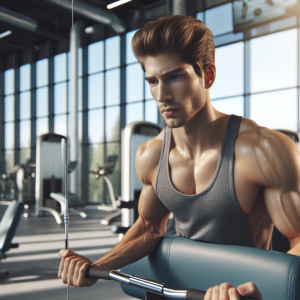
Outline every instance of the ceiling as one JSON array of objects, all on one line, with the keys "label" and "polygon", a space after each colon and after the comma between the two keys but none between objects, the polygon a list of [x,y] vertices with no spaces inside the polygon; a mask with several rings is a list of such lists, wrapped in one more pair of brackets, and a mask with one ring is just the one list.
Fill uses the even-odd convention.
[{"label": "ceiling", "polygon": [[[0,34],[11,29],[12,34],[0,39],[0,56],[4,56],[15,51],[25,51],[34,53],[39,50],[41,44],[47,40],[53,40],[54,43],[58,43],[62,46],[59,48],[69,48],[69,36],[72,20],[71,11],[55,4],[42,0],[0,0],[0,7],[10,10],[17,13],[31,18],[37,21],[38,27],[38,31],[29,31],[22,28],[11,25],[0,20]],[[134,0],[112,9],[107,9],[106,6],[115,1],[109,0],[80,0],[85,3],[117,15],[126,26],[128,23],[128,18],[135,12],[140,12],[159,5],[164,5],[169,0]],[[74,22],[81,20],[85,23],[87,27],[97,24],[97,22],[82,16],[74,13]],[[100,25],[106,28],[108,35],[112,35],[116,34],[113,29],[105,25]]]}]

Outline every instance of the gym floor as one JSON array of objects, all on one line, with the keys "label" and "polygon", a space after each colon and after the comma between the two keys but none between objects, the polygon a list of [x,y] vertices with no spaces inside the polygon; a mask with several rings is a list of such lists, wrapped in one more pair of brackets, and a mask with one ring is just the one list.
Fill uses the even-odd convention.
[{"label": "gym floor", "polygon": [[[58,251],[64,248],[64,224],[58,225],[52,216],[38,217],[21,218],[18,228],[12,243],[19,243],[19,248],[11,249],[7,254],[7,258],[1,261],[0,266],[0,270],[9,269],[9,275],[5,277],[0,277],[0,298],[4,300],[14,300],[18,299],[27,300],[38,299],[65,300],[67,296],[67,286],[63,284],[57,275],[60,260],[58,256]],[[106,216],[108,213],[97,210],[95,206],[84,210],[88,215],[87,219],[83,219],[79,216],[74,214],[70,214],[69,233],[69,243],[71,249],[87,257],[93,261],[108,252],[118,241],[118,236],[111,233],[110,229],[112,225],[106,226],[100,224],[100,219]],[[69,287],[69,300],[90,299],[103,299],[126,300],[133,299],[122,292],[119,282],[99,280],[94,286],[87,288],[83,288]]]}]

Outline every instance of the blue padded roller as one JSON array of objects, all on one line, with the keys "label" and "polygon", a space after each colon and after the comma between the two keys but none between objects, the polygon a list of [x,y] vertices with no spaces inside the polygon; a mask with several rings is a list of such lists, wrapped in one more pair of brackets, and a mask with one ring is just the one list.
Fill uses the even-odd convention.
[{"label": "blue padded roller", "polygon": [[[167,237],[161,240],[161,241],[153,252],[148,256],[130,265],[123,267],[121,271],[128,274],[135,275],[161,282],[166,284],[170,287],[176,289],[185,289],[192,288],[202,290],[206,290],[210,287],[220,284],[224,282],[229,282],[234,287],[249,281],[253,281],[262,294],[263,300],[300,300],[300,257],[284,253],[241,246],[224,245],[194,241],[180,237]],[[123,291],[130,296],[140,299],[145,299],[145,291],[125,285],[122,286]]]},{"label": "blue padded roller", "polygon": [[0,223],[0,252],[4,253],[8,251],[11,247],[11,242],[18,224],[20,218],[24,208],[24,203],[21,203],[16,200],[12,200],[8,207],[7,208]]}]

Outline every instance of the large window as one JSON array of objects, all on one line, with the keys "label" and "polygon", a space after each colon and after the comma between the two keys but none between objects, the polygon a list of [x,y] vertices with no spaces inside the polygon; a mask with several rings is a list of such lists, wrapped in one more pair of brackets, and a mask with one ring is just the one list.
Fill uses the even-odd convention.
[{"label": "large window", "polygon": [[[294,130],[299,130],[299,29],[289,21],[274,22],[268,27],[270,32],[261,37],[257,37],[266,27],[254,29],[246,34],[233,32],[232,13],[232,2],[197,13],[196,17],[204,22],[213,33],[216,48],[215,53],[216,79],[210,91],[211,100],[214,107],[221,112],[244,116],[252,119],[262,126]],[[150,92],[149,84],[143,79],[145,75],[131,49],[131,41],[136,30],[91,44],[79,50],[78,71],[78,134],[80,146],[79,168],[81,176],[80,193],[86,201],[110,203],[110,199],[106,185],[102,179],[97,180],[87,172],[101,166],[109,155],[118,155],[118,161],[113,174],[108,177],[112,180],[116,198],[121,192],[120,174],[121,158],[121,128],[132,122],[144,120],[155,123],[159,122],[157,105]],[[64,135],[70,135],[70,53],[62,53],[53,57],[42,59],[35,63],[23,65],[19,68],[6,70],[3,74],[3,88],[1,92],[2,117],[2,157],[5,157],[5,171],[9,172],[16,163],[25,163],[30,158],[35,161],[36,137],[49,131]],[[281,32],[272,33],[273,29]]]}]

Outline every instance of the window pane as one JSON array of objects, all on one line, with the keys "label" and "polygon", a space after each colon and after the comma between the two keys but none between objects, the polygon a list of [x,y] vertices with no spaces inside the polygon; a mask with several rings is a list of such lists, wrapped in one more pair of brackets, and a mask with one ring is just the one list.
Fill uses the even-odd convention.
[{"label": "window pane", "polygon": [[143,100],[143,84],[144,80],[143,77],[143,71],[140,65],[138,64],[134,64],[126,67],[126,101],[128,102],[139,101]]},{"label": "window pane", "polygon": [[39,137],[41,135],[49,132],[49,123],[48,118],[38,118],[36,121],[36,125],[37,137]]},{"label": "window pane", "polygon": [[130,104],[126,106],[126,124],[128,124],[132,122],[138,121],[142,121],[143,119],[143,102],[137,102],[139,103]]},{"label": "window pane", "polygon": [[30,153],[30,148],[26,148],[28,149],[20,149],[20,163],[25,164],[27,163],[28,159],[32,158],[29,156],[31,156]]},{"label": "window pane", "polygon": [[145,120],[149,122],[156,123],[158,122],[158,108],[155,100],[145,101]]},{"label": "window pane", "polygon": [[214,36],[219,35],[226,33],[232,32],[233,30],[233,20],[232,7],[232,3],[228,3],[205,11],[205,24],[212,32]]},{"label": "window pane", "polygon": [[15,114],[14,105],[15,105],[14,96],[12,95],[8,96],[7,96],[3,99],[5,99],[5,121],[14,121],[14,112]]},{"label": "window pane", "polygon": [[[78,137],[79,143],[82,143],[82,112],[78,112]],[[68,135],[70,138],[71,134],[71,118],[69,114],[68,116]]]},{"label": "window pane", "polygon": [[104,93],[104,77],[103,73],[97,73],[99,74],[90,75],[88,78],[88,104],[89,108],[93,108],[100,107],[104,106],[104,101],[103,97]]},{"label": "window pane", "polygon": [[37,105],[36,109],[37,113],[37,117],[46,116],[48,115],[48,94],[48,87],[45,87],[37,89],[36,96],[36,101]]},{"label": "window pane", "polygon": [[14,69],[11,69],[4,72],[5,88],[5,93],[6,95],[14,93],[15,86],[14,81],[14,73],[15,75]]},{"label": "window pane", "polygon": [[14,147],[14,123],[12,122],[5,124],[5,149],[13,149]]},{"label": "window pane", "polygon": [[126,36],[126,64],[136,62],[137,60],[133,53],[132,49],[131,44],[132,39],[135,33],[138,29],[127,33]]},{"label": "window pane", "polygon": [[[120,157],[120,144],[118,143],[107,143],[106,146],[106,157],[110,156],[111,155],[118,155],[118,157],[114,170],[112,174],[108,175],[109,180],[110,179],[113,186],[114,194],[117,198],[120,194],[121,196],[120,185],[121,180]],[[111,199],[110,198],[108,189],[106,189],[106,193],[105,197],[106,199],[106,203],[111,203]]]},{"label": "window pane", "polygon": [[106,78],[105,85],[105,92],[106,106],[119,104],[120,102],[120,69],[118,68],[106,72],[105,74]]},{"label": "window pane", "polygon": [[36,86],[39,87],[43,86],[48,84],[48,59],[42,59],[44,60],[37,61],[36,66],[36,73],[37,78],[36,81]]},{"label": "window pane", "polygon": [[[216,49],[215,61],[216,67],[216,79],[213,85],[210,90],[211,99],[216,98],[220,98],[237,95],[243,94],[244,88],[244,43],[242,42],[237,43],[222,47]],[[233,64],[232,62],[236,62]]]},{"label": "window pane", "polygon": [[286,129],[290,130],[297,131],[297,89],[290,89],[286,90],[252,95],[250,98],[250,118],[257,122],[261,126],[267,127],[273,129]]},{"label": "window pane", "polygon": [[68,135],[67,134],[67,115],[59,115],[54,117],[54,131],[56,134],[60,134],[64,136]]},{"label": "window pane", "polygon": [[64,113],[66,113],[67,107],[67,83],[65,82],[57,84],[54,87],[54,110],[55,114]]},{"label": "window pane", "polygon": [[250,60],[251,64],[250,69],[251,70],[250,77],[250,88],[251,92],[256,92],[289,87],[297,85],[297,63],[296,65],[297,57],[297,28],[273,34],[253,39],[250,42],[251,49],[250,54],[251,55]]},{"label": "window pane", "polygon": [[106,109],[106,122],[105,126],[106,132],[106,141],[119,141],[120,139],[120,107],[118,106],[114,107],[111,107]]},{"label": "window pane", "polygon": [[[79,48],[78,51],[78,76],[82,76],[82,48]],[[70,53],[69,51],[67,55],[68,65],[68,79],[70,79]]]},{"label": "window pane", "polygon": [[28,119],[30,118],[31,104],[30,98],[31,94],[30,91],[27,91],[20,94],[20,119]]},{"label": "window pane", "polygon": [[20,121],[20,148],[29,148],[30,146],[30,120]]},{"label": "window pane", "polygon": [[30,74],[31,68],[30,64],[27,64],[20,67],[20,91],[30,90],[31,81]]},{"label": "window pane", "polygon": [[14,165],[14,151],[12,150],[7,150],[9,151],[5,151],[5,163],[6,173],[10,172],[13,169]]},{"label": "window pane", "polygon": [[108,69],[121,66],[120,65],[120,36],[116,36],[105,40],[105,68]]},{"label": "window pane", "polygon": [[[93,174],[89,174],[89,201],[92,202],[103,203],[104,197],[104,180],[95,179],[95,177]],[[89,146],[89,170],[93,170],[104,164],[104,144],[95,144]]]},{"label": "window pane", "polygon": [[101,41],[96,43],[88,45],[88,72],[91,73],[102,71],[104,68],[104,43],[105,42]]},{"label": "window pane", "polygon": [[63,81],[67,79],[67,54],[65,53],[61,53],[63,54],[56,55],[54,58],[54,81],[57,82]]},{"label": "window pane", "polygon": [[204,21],[204,12],[198,12],[196,15],[196,19],[198,19],[202,21],[203,23]]},{"label": "window pane", "polygon": [[103,126],[104,122],[104,116],[103,109],[97,109],[95,110],[90,110],[88,113],[88,123],[89,139],[89,143],[95,143],[104,142],[104,130]]},{"label": "window pane", "polygon": [[217,100],[213,100],[212,103],[213,107],[219,111],[229,115],[234,114],[239,116],[243,116],[244,114],[244,97],[235,97],[233,98],[229,98]]},{"label": "window pane", "polygon": [[[78,78],[78,110],[82,110],[82,78]],[[70,82],[67,83],[68,87],[68,112],[70,112],[71,105],[70,98],[71,93],[70,86]]]}]

